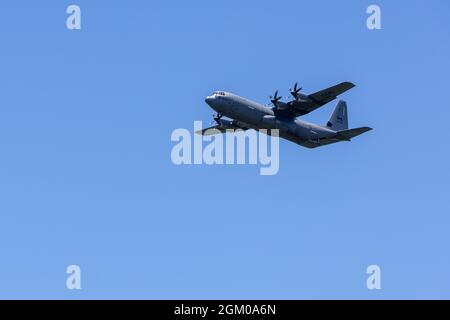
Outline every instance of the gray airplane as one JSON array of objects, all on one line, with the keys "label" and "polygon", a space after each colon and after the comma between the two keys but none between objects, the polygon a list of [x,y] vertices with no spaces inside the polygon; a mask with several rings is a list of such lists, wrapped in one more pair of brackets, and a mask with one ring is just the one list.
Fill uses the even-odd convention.
[{"label": "gray airplane", "polygon": [[218,91],[205,99],[206,103],[218,113],[213,116],[216,125],[197,132],[197,134],[206,135],[220,134],[230,130],[266,129],[270,135],[270,129],[279,129],[279,136],[302,146],[312,148],[348,140],[373,129],[368,127],[363,127],[352,129],[348,129],[348,122],[347,105],[345,101],[339,101],[327,123],[323,125],[314,124],[296,118],[313,111],[331,101],[335,100],[337,96],[356,86],[349,82],[344,82],[327,89],[308,95],[301,93],[302,88],[298,87],[297,83],[290,90],[292,100],[288,102],[282,102],[277,90],[274,96],[270,97],[272,108],[228,92]]}]

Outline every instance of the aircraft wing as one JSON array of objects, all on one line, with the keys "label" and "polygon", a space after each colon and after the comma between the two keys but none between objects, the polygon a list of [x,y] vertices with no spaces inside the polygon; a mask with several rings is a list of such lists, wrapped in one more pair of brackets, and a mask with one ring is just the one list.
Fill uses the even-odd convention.
[{"label": "aircraft wing", "polygon": [[353,83],[349,82],[344,82],[339,84],[323,90],[319,91],[308,96],[317,106],[316,108],[317,108],[335,99],[339,95],[356,86]]},{"label": "aircraft wing", "polygon": [[237,126],[235,125],[226,125],[220,124],[222,125],[217,125],[207,128],[197,131],[196,130],[196,134],[207,136],[221,134],[226,133],[227,130],[248,130],[249,128]]},{"label": "aircraft wing", "polygon": [[221,134],[226,132],[226,129],[224,129],[220,126],[218,125],[216,125],[214,126],[200,130],[195,132],[196,134],[205,136]]},{"label": "aircraft wing", "polygon": [[305,115],[315,110],[331,101],[335,100],[337,96],[347,91],[355,86],[352,82],[343,82],[339,84],[317,92],[309,95],[306,97],[310,100],[307,102],[299,102],[294,100],[286,104],[290,107],[282,111],[284,116],[287,118],[294,118],[300,116]]}]

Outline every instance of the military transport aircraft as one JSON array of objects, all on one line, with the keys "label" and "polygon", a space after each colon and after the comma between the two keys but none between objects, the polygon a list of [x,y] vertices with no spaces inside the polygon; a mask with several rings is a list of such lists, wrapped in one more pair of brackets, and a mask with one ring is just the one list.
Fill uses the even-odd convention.
[{"label": "military transport aircraft", "polygon": [[271,129],[279,129],[279,136],[305,147],[312,148],[342,141],[350,141],[352,138],[373,129],[368,127],[362,127],[348,130],[348,123],[347,106],[345,101],[339,101],[326,125],[313,124],[296,118],[307,114],[335,99],[339,95],[356,86],[349,82],[344,82],[334,86],[309,95],[301,93],[297,83],[290,90],[292,100],[288,102],[282,102],[277,90],[271,99],[272,108],[228,92],[218,91],[205,99],[206,103],[218,113],[212,116],[217,125],[197,132],[197,134],[206,135],[220,134],[230,130],[266,129],[269,135]]}]

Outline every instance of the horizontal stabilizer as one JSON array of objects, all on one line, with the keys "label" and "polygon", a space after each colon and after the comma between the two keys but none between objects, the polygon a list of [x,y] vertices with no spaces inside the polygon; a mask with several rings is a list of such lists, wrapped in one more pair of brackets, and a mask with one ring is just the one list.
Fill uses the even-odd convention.
[{"label": "horizontal stabilizer", "polygon": [[369,127],[359,127],[361,128],[356,128],[347,130],[343,130],[338,132],[336,138],[340,140],[345,140],[349,141],[353,138],[364,133],[369,131],[373,129]]}]

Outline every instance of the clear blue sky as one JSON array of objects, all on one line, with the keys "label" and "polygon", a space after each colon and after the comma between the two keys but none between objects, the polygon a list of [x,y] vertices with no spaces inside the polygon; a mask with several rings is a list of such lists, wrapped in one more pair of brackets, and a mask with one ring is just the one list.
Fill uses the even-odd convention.
[{"label": "clear blue sky", "polygon": [[[450,298],[450,271],[449,142],[450,4],[446,1],[176,1],[2,1],[0,8],[0,298],[293,298]],[[171,134],[175,128],[191,128],[194,120],[209,121],[212,113],[202,99],[213,91],[221,88],[265,103],[276,88],[285,94],[294,81],[299,81],[309,93],[342,81],[352,81],[358,86],[341,97],[348,101],[351,127],[368,125],[376,129],[352,141],[311,150],[281,140],[279,175],[261,177],[256,166],[174,166],[170,160]],[[374,2],[382,8],[382,31],[369,31],[366,27],[366,7]],[[74,2],[82,8],[82,31],[66,30],[66,7]],[[82,268],[82,291],[67,291],[65,268],[72,263]],[[377,263],[382,269],[382,291],[366,290],[366,266]],[[330,104],[305,118],[323,124],[335,104]]]}]

